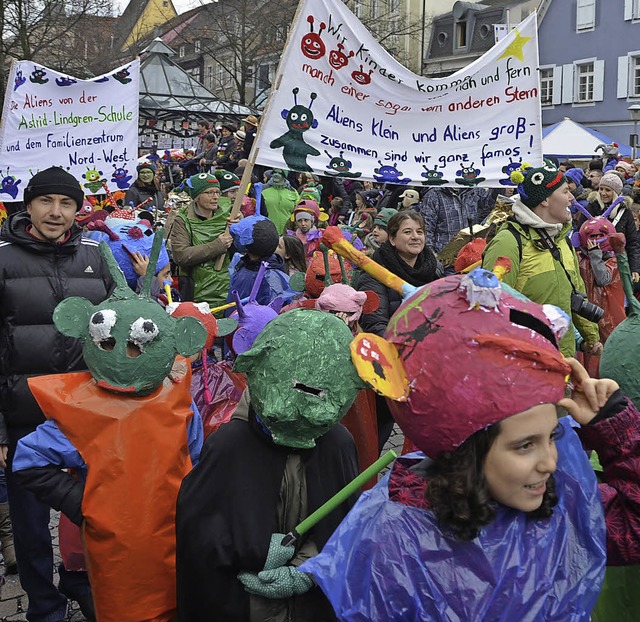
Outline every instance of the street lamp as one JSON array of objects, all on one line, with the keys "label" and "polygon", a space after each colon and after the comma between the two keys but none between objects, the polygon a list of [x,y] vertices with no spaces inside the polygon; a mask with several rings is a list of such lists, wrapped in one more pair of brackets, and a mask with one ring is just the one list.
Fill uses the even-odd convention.
[{"label": "street lamp", "polygon": [[640,120],[640,104],[634,104],[628,107],[628,111],[631,119],[633,123],[632,145],[632,157],[635,161],[636,158],[638,142],[638,138],[637,127]]}]

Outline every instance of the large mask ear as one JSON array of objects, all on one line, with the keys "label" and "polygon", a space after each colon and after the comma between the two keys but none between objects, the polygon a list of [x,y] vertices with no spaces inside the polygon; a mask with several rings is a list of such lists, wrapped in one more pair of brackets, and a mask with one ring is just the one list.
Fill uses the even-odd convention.
[{"label": "large mask ear", "polygon": [[57,305],[53,314],[53,320],[56,327],[65,336],[78,338],[85,340],[88,336],[88,329],[89,319],[94,309],[94,307],[88,299],[80,297],[71,297],[64,300]]},{"label": "large mask ear", "polygon": [[395,401],[406,401],[410,392],[410,385],[402,362],[394,345],[377,335],[368,333],[359,333],[351,343],[351,357],[357,372],[361,379],[368,383],[375,392]]},{"label": "large mask ear", "polygon": [[183,356],[188,357],[201,351],[206,343],[207,337],[207,332],[203,324],[193,317],[185,316],[177,318],[174,330],[174,337],[175,349],[177,353]]}]

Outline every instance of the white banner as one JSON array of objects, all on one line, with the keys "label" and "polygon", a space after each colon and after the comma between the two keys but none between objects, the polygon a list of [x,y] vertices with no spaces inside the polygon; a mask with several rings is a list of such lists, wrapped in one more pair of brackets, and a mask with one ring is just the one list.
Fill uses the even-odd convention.
[{"label": "white banner", "polygon": [[79,180],[86,195],[103,192],[103,180],[111,190],[127,189],[136,178],[138,130],[139,60],[132,62],[91,80],[80,80],[28,61],[18,61],[13,64],[5,96],[0,137],[0,200],[7,201],[21,200],[23,191],[34,174],[51,166],[59,166],[67,170]]},{"label": "white banner", "polygon": [[536,14],[527,18],[481,58],[451,76],[434,80],[415,75],[392,58],[340,0],[303,0],[285,50],[255,145],[259,150],[257,161],[261,165],[390,183],[433,186],[510,186],[509,172],[523,161],[538,165],[542,163],[541,111],[539,98]]}]

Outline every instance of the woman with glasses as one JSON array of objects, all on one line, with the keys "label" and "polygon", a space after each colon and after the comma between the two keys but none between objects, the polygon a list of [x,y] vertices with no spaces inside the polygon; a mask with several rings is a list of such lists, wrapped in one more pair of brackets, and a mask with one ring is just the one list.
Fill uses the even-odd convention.
[{"label": "woman with glasses", "polygon": [[231,204],[220,205],[221,190],[219,180],[213,175],[206,173],[200,173],[191,177],[185,182],[186,190],[193,200],[190,204],[179,211],[168,234],[173,260],[178,267],[180,292],[183,299],[198,302],[207,301],[212,308],[225,303],[229,287],[228,256],[220,270],[216,270],[214,264],[220,255],[226,255],[233,239],[226,229],[228,222],[238,222],[239,218],[229,221]]}]

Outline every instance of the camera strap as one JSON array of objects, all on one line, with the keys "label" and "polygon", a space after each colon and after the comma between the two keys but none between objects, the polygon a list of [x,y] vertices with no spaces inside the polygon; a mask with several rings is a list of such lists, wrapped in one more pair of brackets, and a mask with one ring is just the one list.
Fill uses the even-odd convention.
[{"label": "camera strap", "polygon": [[575,287],[570,275],[562,261],[560,249],[558,247],[555,242],[547,232],[545,229],[536,229],[537,232],[542,243],[551,253],[553,259],[559,263],[565,273],[568,280],[571,286],[573,293],[578,293]]}]

